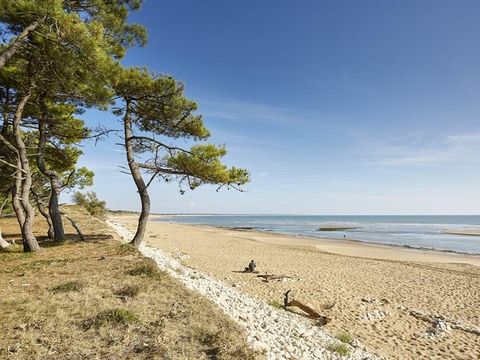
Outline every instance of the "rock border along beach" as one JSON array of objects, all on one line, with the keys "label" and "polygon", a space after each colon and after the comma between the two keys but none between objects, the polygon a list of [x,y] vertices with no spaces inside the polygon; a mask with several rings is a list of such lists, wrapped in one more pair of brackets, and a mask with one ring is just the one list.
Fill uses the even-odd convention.
[{"label": "rock border along beach", "polygon": [[[180,281],[189,289],[196,291],[217,305],[246,331],[248,344],[254,349],[265,353],[268,360],[281,359],[346,359],[336,353],[327,349],[329,345],[342,344],[339,340],[329,335],[322,329],[309,320],[292,313],[276,309],[262,300],[254,298],[194,269],[183,266],[178,259],[171,258],[162,251],[156,248],[143,244],[139,250],[145,256],[153,259],[161,270]],[[367,360],[382,359],[377,355],[369,353],[359,344],[353,344],[356,346],[346,345],[350,351],[348,359],[363,359]],[[124,241],[130,240],[133,236],[127,228],[116,221],[108,220],[107,222]]]}]

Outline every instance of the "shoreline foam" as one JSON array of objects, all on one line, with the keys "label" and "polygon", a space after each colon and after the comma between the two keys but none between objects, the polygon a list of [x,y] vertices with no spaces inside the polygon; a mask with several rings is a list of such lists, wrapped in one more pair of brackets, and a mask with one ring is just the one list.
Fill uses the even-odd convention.
[{"label": "shoreline foam", "polygon": [[[446,249],[442,249],[423,247],[417,247],[409,245],[400,245],[352,239],[347,238],[343,239],[331,238],[311,235],[293,234],[258,228],[248,227],[222,226],[218,225],[198,224],[169,221],[162,220],[158,221],[153,217],[150,221],[177,225],[182,226],[188,226],[202,228],[209,228],[230,231],[235,231],[254,234],[257,233],[262,234],[279,236],[293,239],[310,240],[312,243],[308,244],[321,250],[325,249],[325,245],[337,245],[336,248],[346,248],[357,245],[361,247],[369,247],[372,249],[378,249],[395,250],[399,249],[413,252],[417,252],[422,255],[426,254],[437,255],[451,255],[457,257],[468,257],[466,262],[475,265],[480,266],[480,253],[470,252],[464,252]],[[452,262],[458,262],[459,258],[451,258]],[[332,252],[344,255],[348,255],[341,252]],[[394,260],[387,256],[385,260]]]}]

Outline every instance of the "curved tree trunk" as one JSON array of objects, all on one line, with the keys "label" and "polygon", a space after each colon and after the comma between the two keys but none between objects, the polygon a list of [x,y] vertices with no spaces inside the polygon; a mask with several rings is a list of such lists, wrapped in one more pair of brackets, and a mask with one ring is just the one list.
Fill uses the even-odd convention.
[{"label": "curved tree trunk", "polygon": [[39,22],[37,21],[26,27],[14,40],[13,40],[11,44],[7,46],[5,50],[0,54],[0,69],[3,68],[7,61],[17,52],[20,47],[26,40],[30,32],[34,30],[38,26]]},{"label": "curved tree trunk", "polygon": [[136,162],[134,156],[133,143],[133,135],[132,124],[130,116],[130,105],[127,101],[127,108],[124,120],[124,130],[126,154],[129,167],[131,174],[137,188],[140,197],[142,208],[138,221],[137,230],[131,244],[138,248],[142,243],[145,233],[150,210],[150,200],[147,187],[142,177],[139,165]]},{"label": "curved tree trunk", "polygon": [[5,123],[2,128],[2,132],[0,134],[0,142],[4,145],[14,153],[16,158],[16,162],[14,176],[15,181],[11,189],[12,202],[12,206],[16,215],[20,230],[22,229],[25,221],[25,215],[23,209],[21,205],[21,198],[19,194],[21,193],[22,181],[23,180],[22,175],[23,171],[21,167],[21,162],[19,157],[17,148],[10,143],[4,136],[7,132]]},{"label": "curved tree trunk", "polygon": [[65,233],[61,213],[59,209],[59,195],[62,188],[60,179],[54,171],[47,169],[45,161],[45,146],[47,139],[45,119],[40,119],[39,128],[39,140],[37,158],[37,165],[42,174],[49,178],[51,190],[49,204],[49,213],[52,225],[53,225],[54,241],[65,241]]},{"label": "curved tree trunk", "polygon": [[54,231],[52,222],[49,215],[45,210],[43,206],[42,201],[39,196],[39,195],[32,191],[32,193],[34,196],[37,207],[37,208],[42,216],[44,217],[47,222],[48,226],[48,230],[47,235],[49,239],[54,239]]},{"label": "curved tree trunk", "polygon": [[27,154],[27,152],[20,127],[20,124],[24,108],[27,102],[30,97],[30,93],[23,96],[19,102],[15,114],[13,124],[13,132],[15,139],[18,156],[21,167],[22,173],[21,175],[23,179],[20,194],[22,207],[25,213],[25,220],[22,227],[22,232],[24,251],[27,252],[41,250],[33,233],[33,225],[35,214],[34,208],[32,206],[29,199],[32,182],[32,176]]},{"label": "curved tree trunk", "polygon": [[53,228],[54,236],[54,240],[60,242],[65,240],[65,233],[61,213],[59,209],[59,200],[60,186],[57,186],[57,180],[51,180],[51,192],[49,204],[49,213],[51,221]]},{"label": "curved tree trunk", "polygon": [[17,169],[15,175],[15,183],[12,189],[12,206],[15,212],[18,223],[21,231],[25,222],[25,213],[21,204],[21,196],[20,196],[22,184],[22,178],[21,163],[19,158],[17,156]]}]

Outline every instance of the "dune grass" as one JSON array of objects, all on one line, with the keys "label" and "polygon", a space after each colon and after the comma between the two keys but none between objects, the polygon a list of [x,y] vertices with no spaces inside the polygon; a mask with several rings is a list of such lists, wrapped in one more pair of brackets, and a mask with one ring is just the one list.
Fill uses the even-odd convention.
[{"label": "dune grass", "polygon": [[279,309],[283,309],[284,305],[280,302],[276,300],[271,300],[267,302],[269,303],[268,304],[273,307]]},{"label": "dune grass", "polygon": [[74,291],[79,292],[83,287],[83,283],[82,283],[78,281],[69,281],[62,283],[51,288],[49,290],[55,293],[70,292]]},{"label": "dune grass", "polygon": [[335,337],[343,343],[350,344],[352,343],[354,339],[353,336],[348,333],[348,332],[343,331],[339,333],[335,336]]},{"label": "dune grass", "polygon": [[343,343],[332,343],[328,345],[327,348],[329,351],[334,352],[340,355],[341,356],[347,356],[350,354],[350,350],[348,346]]}]

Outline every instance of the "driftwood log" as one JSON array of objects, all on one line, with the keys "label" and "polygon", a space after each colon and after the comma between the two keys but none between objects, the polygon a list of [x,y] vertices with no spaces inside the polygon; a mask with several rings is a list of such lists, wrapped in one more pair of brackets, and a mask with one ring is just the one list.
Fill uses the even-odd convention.
[{"label": "driftwood log", "polygon": [[264,273],[266,274],[257,275],[257,277],[263,278],[265,282],[267,282],[275,280],[279,281],[285,279],[293,279],[292,277],[285,275],[278,275],[270,274]]},{"label": "driftwood log", "polygon": [[71,224],[77,232],[79,236],[81,241],[85,241],[85,238],[79,227],[73,219],[66,215],[64,215],[65,218],[70,221]]},{"label": "driftwood log", "polygon": [[288,290],[284,295],[284,308],[287,309],[287,307],[297,307],[301,309],[303,311],[308,314],[308,317],[315,319],[319,321],[318,325],[324,325],[331,321],[331,319],[325,316],[320,315],[317,311],[299,301],[295,300],[290,300],[289,302],[289,294],[292,290]]}]

